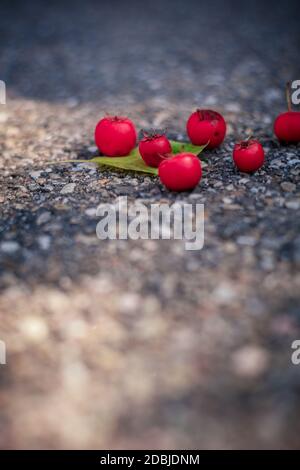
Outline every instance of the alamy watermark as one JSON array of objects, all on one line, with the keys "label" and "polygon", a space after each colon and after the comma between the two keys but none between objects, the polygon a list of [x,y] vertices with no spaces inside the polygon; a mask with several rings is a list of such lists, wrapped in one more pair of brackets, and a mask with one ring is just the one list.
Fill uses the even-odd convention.
[{"label": "alamy watermark", "polygon": [[4,81],[0,80],[0,105],[5,105],[6,103],[6,86]]},{"label": "alamy watermark", "polygon": [[0,340],[0,365],[5,365],[6,363],[6,345],[4,341]]},{"label": "alamy watermark", "polygon": [[300,103],[300,80],[295,80],[291,82],[291,90],[295,90],[291,92],[291,100],[293,105],[299,105]]},{"label": "alamy watermark", "polygon": [[152,203],[149,206],[140,201],[130,204],[128,202],[127,196],[118,197],[115,204],[100,204],[97,209],[96,215],[102,219],[97,223],[96,231],[97,237],[101,240],[109,239],[114,240],[118,239],[123,240],[129,239],[136,240],[140,239],[144,240],[149,239],[155,240],[162,239],[184,240],[186,250],[202,250],[204,243],[204,204],[180,203],[176,202],[171,205],[165,203],[161,204]]},{"label": "alamy watermark", "polygon": [[291,346],[291,347],[294,351],[291,356],[291,362],[295,365],[300,365],[300,340],[294,340]]}]

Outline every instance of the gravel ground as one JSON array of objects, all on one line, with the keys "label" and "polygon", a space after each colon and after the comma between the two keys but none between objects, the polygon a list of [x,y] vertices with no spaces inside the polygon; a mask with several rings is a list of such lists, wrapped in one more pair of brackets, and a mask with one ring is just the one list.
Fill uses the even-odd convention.
[{"label": "gravel ground", "polygon": [[[284,109],[284,82],[299,77],[299,30],[296,2],[225,2],[184,1],[157,2],[53,2],[51,6],[34,2],[2,2],[0,26],[0,79],[7,81],[7,106],[0,105],[0,338],[6,342],[8,364],[0,367],[0,448],[267,448],[299,448],[300,367],[291,364],[291,342],[300,338],[299,296],[300,234],[300,146],[281,147],[272,135],[272,122],[277,113]],[[185,140],[185,120],[196,106],[214,108],[223,113],[228,123],[227,139],[218,150],[205,153],[204,177],[192,193],[170,194],[152,177],[98,169],[90,164],[48,164],[69,159],[88,159],[97,154],[93,141],[93,126],[105,112],[125,114],[136,121],[138,128],[167,127],[169,137]],[[202,251],[188,252],[180,241],[151,240],[99,241],[95,235],[95,208],[102,202],[112,202],[126,194],[132,204],[177,201],[205,203],[205,245]],[[252,176],[239,173],[232,166],[231,155],[234,142],[252,132],[261,139],[267,153],[265,167]]]}]

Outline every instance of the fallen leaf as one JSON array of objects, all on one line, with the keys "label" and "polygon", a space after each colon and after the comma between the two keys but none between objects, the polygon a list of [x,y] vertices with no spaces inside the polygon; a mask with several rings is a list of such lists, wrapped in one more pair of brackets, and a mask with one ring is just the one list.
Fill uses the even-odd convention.
[{"label": "fallen leaf", "polygon": [[[61,163],[94,163],[98,165],[106,167],[115,168],[121,170],[138,172],[147,173],[154,176],[158,176],[158,168],[155,168],[147,166],[141,157],[139,153],[138,146],[127,156],[121,157],[113,157],[103,156],[95,157],[89,160],[71,160],[60,162]],[[199,155],[207,145],[200,146],[196,146],[190,143],[179,142],[171,140],[172,152],[175,155],[179,153],[185,152],[194,153],[195,155]]]},{"label": "fallen leaf", "polygon": [[[141,157],[137,147],[128,156],[122,157],[108,157],[104,156],[96,157],[88,161],[94,162],[99,165],[107,166],[123,170],[140,172],[147,173],[157,176],[158,174],[158,170],[159,169],[147,166]],[[183,152],[188,152],[193,153],[197,155],[202,152],[206,145],[200,146],[196,146],[192,144],[175,141],[171,140],[170,142],[172,147],[172,153],[177,154]]]},{"label": "fallen leaf", "polygon": [[122,157],[96,157],[88,161],[90,161],[99,165],[106,166],[123,170],[139,172],[148,173],[157,176],[158,172],[158,169],[147,166],[141,157],[137,148],[135,148],[128,156]]}]

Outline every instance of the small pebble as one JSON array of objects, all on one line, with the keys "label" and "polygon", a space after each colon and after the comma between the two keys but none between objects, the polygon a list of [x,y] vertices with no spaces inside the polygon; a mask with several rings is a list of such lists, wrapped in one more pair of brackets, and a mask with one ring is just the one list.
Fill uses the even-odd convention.
[{"label": "small pebble", "polygon": [[286,208],[294,210],[298,210],[300,207],[300,200],[293,200],[289,201],[286,201],[285,204]]},{"label": "small pebble", "polygon": [[95,208],[89,208],[85,210],[85,214],[90,217],[95,217],[96,215],[97,209]]},{"label": "small pebble", "polygon": [[28,316],[21,320],[19,327],[21,331],[28,340],[35,342],[42,342],[47,338],[48,334],[48,329],[47,325],[44,320],[39,317],[35,316]]},{"label": "small pebble", "polygon": [[1,243],[0,246],[1,251],[7,254],[12,254],[16,252],[20,247],[18,243],[14,241],[5,241]]},{"label": "small pebble", "polygon": [[296,185],[294,183],[288,182],[282,182],[281,185],[282,190],[286,192],[294,192],[296,189]]},{"label": "small pebble", "polygon": [[46,251],[47,250],[49,249],[51,243],[51,239],[50,236],[45,235],[41,235],[43,236],[38,237],[38,243],[41,249]]},{"label": "small pebble", "polygon": [[41,175],[43,172],[43,170],[39,170],[41,171],[33,171],[29,173],[29,176],[33,179],[38,179]]},{"label": "small pebble", "polygon": [[75,183],[70,183],[66,185],[61,189],[60,193],[63,194],[70,194],[74,192],[76,185]]},{"label": "small pebble", "polygon": [[254,246],[255,246],[256,242],[257,242],[255,238],[250,236],[240,236],[237,238],[237,242],[239,245]]},{"label": "small pebble", "polygon": [[47,223],[51,218],[51,213],[49,211],[45,211],[47,212],[44,212],[38,216],[37,221],[36,220],[37,225],[41,225]]},{"label": "small pebble", "polygon": [[268,366],[269,362],[269,356],[268,351],[258,346],[249,345],[243,347],[239,349],[233,354],[232,359],[232,367],[234,373],[242,378],[246,378],[251,379],[255,378],[259,376],[265,372]]}]

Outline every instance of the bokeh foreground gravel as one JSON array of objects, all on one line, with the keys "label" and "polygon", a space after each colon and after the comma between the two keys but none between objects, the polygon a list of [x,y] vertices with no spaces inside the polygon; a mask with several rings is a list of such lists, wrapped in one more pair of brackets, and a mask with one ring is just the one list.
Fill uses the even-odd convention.
[{"label": "bokeh foreground gravel", "polygon": [[[280,147],[272,135],[272,120],[284,107],[284,82],[299,78],[299,29],[296,2],[235,2],[173,1],[157,2],[51,2],[1,2],[0,79],[7,83],[7,105],[0,105],[0,284],[0,338],[7,344],[8,364],[0,367],[0,448],[277,448],[299,448],[300,367],[291,364],[291,342],[300,338],[299,296],[300,290],[300,196],[299,192],[300,146]],[[129,114],[139,128],[166,127],[170,137],[186,140],[184,128],[188,115],[196,106],[211,107],[223,113],[228,123],[228,136],[220,149],[205,153],[204,179],[192,193],[170,194],[152,177],[99,170],[90,164],[47,164],[68,159],[89,158],[97,153],[93,143],[93,127],[104,112]],[[100,202],[111,202],[126,194],[131,202],[187,201],[206,204],[205,249],[188,253],[180,241],[98,241],[95,235],[95,209]],[[236,172],[230,159],[234,141],[252,132],[261,140],[268,154],[264,168],[250,176]]]}]

